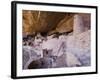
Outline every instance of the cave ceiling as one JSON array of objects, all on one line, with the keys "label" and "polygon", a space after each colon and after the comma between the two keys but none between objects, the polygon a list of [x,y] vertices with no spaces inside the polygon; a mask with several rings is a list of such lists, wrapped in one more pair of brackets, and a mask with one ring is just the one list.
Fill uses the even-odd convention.
[{"label": "cave ceiling", "polygon": [[[67,21],[65,20],[68,20],[73,14],[61,12],[53,12],[39,11],[33,11],[23,10],[23,32],[30,32],[28,33],[37,32],[50,32],[57,31],[60,27],[61,25],[62,27],[62,23],[65,22]],[[64,27],[64,24],[63,25]]]},{"label": "cave ceiling", "polygon": [[74,13],[70,13],[60,12],[53,12],[39,11],[24,10],[23,9],[23,14],[22,12],[23,18],[22,22],[23,24],[23,33],[27,33],[42,32],[48,33],[59,32],[68,32],[73,30],[73,17]]}]

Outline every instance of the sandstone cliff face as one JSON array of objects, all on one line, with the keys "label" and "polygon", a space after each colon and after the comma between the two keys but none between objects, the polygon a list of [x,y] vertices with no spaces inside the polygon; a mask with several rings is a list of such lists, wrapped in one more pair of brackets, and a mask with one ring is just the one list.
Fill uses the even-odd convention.
[{"label": "sandstone cliff face", "polygon": [[69,15],[65,16],[65,18],[61,20],[58,24],[56,28],[56,31],[61,33],[65,32],[69,32],[73,31],[73,14],[71,14],[68,16]]}]

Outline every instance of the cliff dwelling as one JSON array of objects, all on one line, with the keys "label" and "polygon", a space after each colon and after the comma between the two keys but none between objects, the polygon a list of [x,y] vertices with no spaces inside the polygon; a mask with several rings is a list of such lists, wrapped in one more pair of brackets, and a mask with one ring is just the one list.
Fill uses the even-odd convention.
[{"label": "cliff dwelling", "polygon": [[91,50],[90,45],[91,41],[91,14],[87,13],[79,13],[63,12],[59,12],[41,11],[23,10],[22,14],[23,40],[23,60],[23,69],[31,69],[48,68],[52,68],[71,67],[75,67],[90,66],[91,64],[91,59],[90,54],[91,56]]}]

